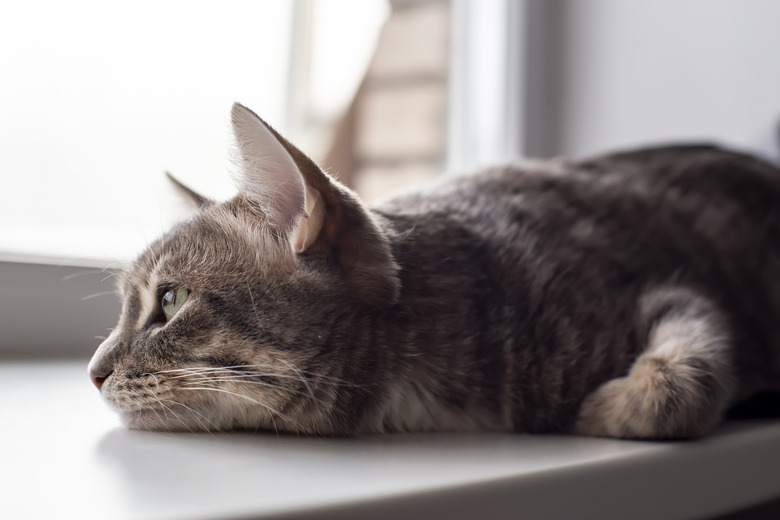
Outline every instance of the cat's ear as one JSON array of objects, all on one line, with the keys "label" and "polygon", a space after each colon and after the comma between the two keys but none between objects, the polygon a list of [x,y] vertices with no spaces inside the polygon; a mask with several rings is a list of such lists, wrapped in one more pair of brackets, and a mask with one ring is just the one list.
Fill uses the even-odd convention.
[{"label": "cat's ear", "polygon": [[168,171],[165,172],[167,177],[188,202],[197,209],[201,209],[214,204],[214,201],[203,195],[198,193],[188,186],[186,185]]},{"label": "cat's ear", "polygon": [[399,267],[393,258],[388,238],[382,231],[372,215],[363,206],[355,194],[323,172],[313,161],[247,108],[237,103],[233,105],[232,122],[243,170],[239,178],[239,192],[248,201],[264,213],[270,225],[275,227],[288,240],[296,253],[311,255],[335,255],[348,283],[360,300],[373,305],[395,304],[400,293]]},{"label": "cat's ear", "polygon": [[289,240],[296,253],[303,252],[314,243],[322,226],[324,211],[322,200],[317,189],[307,184],[303,174],[275,131],[248,108],[236,103],[232,111],[232,124],[241,162],[241,170],[239,176],[239,191],[247,200],[264,213],[270,225],[276,228],[281,235]]}]

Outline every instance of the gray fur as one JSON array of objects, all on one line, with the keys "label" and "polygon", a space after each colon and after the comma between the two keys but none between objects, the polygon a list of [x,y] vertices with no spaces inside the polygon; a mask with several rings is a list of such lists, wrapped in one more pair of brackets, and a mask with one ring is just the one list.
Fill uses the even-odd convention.
[{"label": "gray fur", "polygon": [[[131,428],[195,430],[264,429],[312,434],[345,435],[399,431],[483,429],[528,432],[563,432],[641,438],[691,437],[705,434],[730,407],[756,393],[780,386],[780,170],[752,158],[711,147],[666,147],[619,153],[582,161],[530,162],[504,165],[442,183],[427,191],[399,197],[368,211],[351,192],[321,172],[306,156],[274,132],[326,204],[325,225],[314,246],[298,256],[242,194],[227,203],[207,205],[196,217],[175,227],[140,256],[123,281],[124,306],[118,327],[92,359],[91,373],[104,383],[101,390]],[[186,305],[166,324],[159,308],[160,289],[180,286],[192,291]]]}]

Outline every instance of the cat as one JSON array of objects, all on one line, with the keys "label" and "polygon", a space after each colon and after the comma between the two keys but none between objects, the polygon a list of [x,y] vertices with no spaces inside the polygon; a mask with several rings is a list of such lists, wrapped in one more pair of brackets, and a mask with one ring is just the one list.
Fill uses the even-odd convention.
[{"label": "cat", "polygon": [[623,152],[585,160],[524,161],[446,180],[427,190],[396,197],[371,209],[250,110],[236,103],[231,112],[240,165],[237,196],[220,204],[187,190],[202,209],[149,246],[123,275],[120,285],[123,305],[118,324],[88,365],[91,379],[130,429],[185,431],[259,430],[333,436],[397,432],[478,430],[576,434],[639,439],[694,438],[707,434],[732,406],[761,391],[780,389],[780,170],[766,162],[710,146],[667,146]]}]

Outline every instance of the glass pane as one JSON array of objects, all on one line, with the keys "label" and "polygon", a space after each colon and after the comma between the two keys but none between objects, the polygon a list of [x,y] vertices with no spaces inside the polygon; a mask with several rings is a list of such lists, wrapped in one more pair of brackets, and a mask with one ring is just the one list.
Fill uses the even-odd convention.
[{"label": "glass pane", "polygon": [[[310,44],[310,37],[293,41],[292,29],[299,2],[261,1],[225,1],[206,5],[183,1],[137,1],[125,3],[80,0],[67,2],[47,1],[0,3],[0,172],[0,253],[105,259],[131,259],[150,240],[187,211],[163,174],[166,169],[212,197],[228,198],[233,192],[228,172],[230,140],[229,111],[233,101],[243,102],[284,133],[289,128],[289,79],[296,52]],[[357,56],[339,63],[349,71],[332,70],[350,79],[368,58]],[[342,14],[342,25],[358,23],[348,15],[351,2],[333,0],[325,2]],[[378,29],[385,6],[381,0],[370,2],[370,26]],[[353,44],[371,48],[370,34]],[[349,34],[345,26],[328,28],[338,34]]]}]

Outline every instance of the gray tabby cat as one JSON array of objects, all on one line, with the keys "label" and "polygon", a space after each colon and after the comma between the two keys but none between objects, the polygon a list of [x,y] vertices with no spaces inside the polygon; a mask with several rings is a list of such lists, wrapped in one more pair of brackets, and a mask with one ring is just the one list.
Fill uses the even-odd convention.
[{"label": "gray tabby cat", "polygon": [[239,195],[219,205],[192,194],[203,206],[199,214],[171,230],[148,248],[125,274],[121,286],[124,304],[118,325],[94,355],[89,368],[93,382],[129,427],[154,430],[267,430],[329,435],[435,430],[478,430],[573,433],[628,438],[679,438],[705,435],[729,408],[758,392],[780,388],[780,170],[757,160],[711,147],[667,147],[615,154],[584,161],[531,162],[497,167],[370,209],[248,109],[236,103],[231,116],[242,164]]}]

